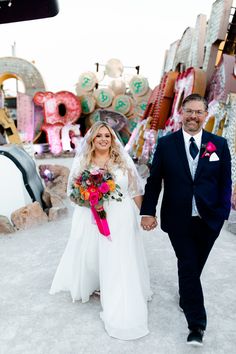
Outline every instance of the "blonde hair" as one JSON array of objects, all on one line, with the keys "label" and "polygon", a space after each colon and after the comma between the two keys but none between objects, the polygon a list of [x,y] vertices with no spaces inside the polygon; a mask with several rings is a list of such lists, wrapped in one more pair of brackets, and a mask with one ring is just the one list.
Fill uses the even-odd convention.
[{"label": "blonde hair", "polygon": [[90,129],[88,134],[89,134],[86,142],[87,144],[82,164],[83,164],[83,167],[87,167],[91,164],[93,159],[95,155],[94,140],[96,137],[100,128],[105,127],[107,128],[111,136],[111,145],[109,150],[110,162],[108,163],[108,167],[115,164],[122,168],[123,170],[127,167],[125,162],[122,158],[122,157],[119,144],[116,141],[117,138],[114,131],[106,122],[100,121],[95,123],[94,123]]}]

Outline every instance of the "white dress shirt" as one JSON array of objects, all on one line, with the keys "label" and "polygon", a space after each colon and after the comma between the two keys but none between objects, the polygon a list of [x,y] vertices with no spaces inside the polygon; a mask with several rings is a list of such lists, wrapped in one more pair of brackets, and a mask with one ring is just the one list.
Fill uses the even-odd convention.
[{"label": "white dress shirt", "polygon": [[[200,132],[193,136],[193,137],[197,146],[199,151],[195,159],[194,160],[190,154],[189,148],[190,144],[190,139],[192,136],[183,130],[182,129],[184,140],[186,153],[190,170],[193,180],[194,178],[198,163],[201,146],[202,134],[202,129]],[[192,206],[192,216],[199,216],[199,213],[197,209],[195,197],[193,195]]]}]

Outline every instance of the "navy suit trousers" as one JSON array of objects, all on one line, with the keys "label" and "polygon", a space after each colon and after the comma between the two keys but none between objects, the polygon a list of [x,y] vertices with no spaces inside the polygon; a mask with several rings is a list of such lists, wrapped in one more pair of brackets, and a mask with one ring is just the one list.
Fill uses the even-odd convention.
[{"label": "navy suit trousers", "polygon": [[204,300],[200,277],[204,266],[213,245],[219,233],[209,228],[209,226],[199,217],[191,217],[191,222],[182,229],[169,234],[169,237],[176,254],[177,259],[179,284],[180,304],[184,311],[188,324],[188,328],[191,330],[195,328],[200,328],[204,330],[206,329],[207,319],[204,304]]}]

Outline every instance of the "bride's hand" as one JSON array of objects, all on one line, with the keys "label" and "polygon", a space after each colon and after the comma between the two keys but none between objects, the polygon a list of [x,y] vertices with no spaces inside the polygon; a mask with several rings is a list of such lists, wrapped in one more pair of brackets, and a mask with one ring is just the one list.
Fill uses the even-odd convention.
[{"label": "bride's hand", "polygon": [[142,216],[141,221],[141,226],[144,230],[148,231],[152,230],[157,227],[158,224],[157,221],[156,217],[152,216]]}]

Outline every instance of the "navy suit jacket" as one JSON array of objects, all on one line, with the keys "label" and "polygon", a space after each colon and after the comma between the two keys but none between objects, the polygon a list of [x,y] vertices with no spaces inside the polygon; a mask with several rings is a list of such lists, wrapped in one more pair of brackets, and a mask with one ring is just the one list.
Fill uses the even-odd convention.
[{"label": "navy suit jacket", "polygon": [[140,213],[142,215],[156,215],[156,207],[162,186],[164,183],[164,190],[161,208],[161,228],[166,232],[174,232],[177,227],[179,232],[191,219],[193,194],[195,197],[196,203],[200,216],[208,225],[212,229],[218,232],[222,227],[224,220],[228,218],[231,207],[231,158],[226,139],[203,130],[201,146],[211,141],[216,147],[216,153],[219,158],[217,161],[209,161],[209,156],[201,157],[206,148],[201,148],[198,164],[194,179],[192,178],[187,158],[182,130],[182,129],[164,137],[160,138],[155,152],[151,169],[145,188],[145,193]]}]

